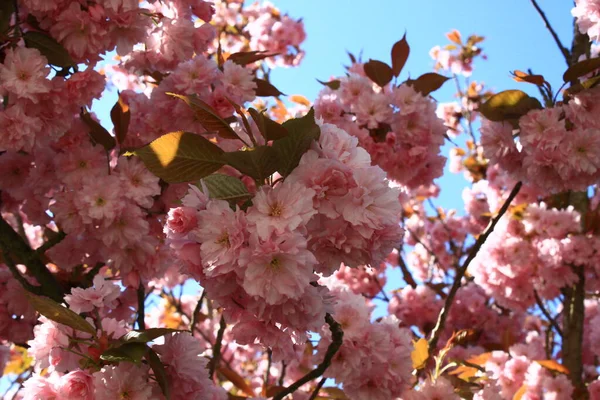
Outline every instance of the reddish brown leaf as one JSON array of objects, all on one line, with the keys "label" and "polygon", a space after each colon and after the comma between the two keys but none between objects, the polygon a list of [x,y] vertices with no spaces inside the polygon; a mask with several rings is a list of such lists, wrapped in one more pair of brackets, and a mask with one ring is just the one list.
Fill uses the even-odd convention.
[{"label": "reddish brown leaf", "polygon": [[364,64],[364,69],[365,73],[373,82],[382,87],[386,86],[393,78],[394,74],[391,67],[385,63],[380,61],[371,59],[371,60]]},{"label": "reddish brown leaf", "polygon": [[563,76],[564,82],[569,82],[574,81],[578,78],[600,69],[600,57],[596,57],[598,58],[594,58],[581,61],[569,67],[565,72]]},{"label": "reddish brown leaf", "polygon": [[415,80],[408,80],[407,83],[411,86],[418,92],[425,96],[440,88],[449,78],[436,73],[425,73],[419,77]]},{"label": "reddish brown leaf", "polygon": [[114,127],[115,135],[118,143],[122,144],[126,136],[128,129],[131,117],[129,107],[127,103],[123,99],[120,94],[117,101],[111,110],[110,114]]},{"label": "reddish brown leaf", "polygon": [[460,32],[457,30],[455,29],[450,32],[446,34],[446,36],[450,41],[460,45],[462,42],[462,40]]},{"label": "reddish brown leaf", "polygon": [[247,52],[242,52],[234,53],[229,56],[227,60],[229,60],[239,65],[244,66],[264,59],[270,57],[278,55],[278,53],[270,53],[263,51],[251,51]]},{"label": "reddish brown leaf", "polygon": [[410,51],[410,47],[406,39],[406,33],[402,39],[394,44],[391,51],[392,69],[394,76],[399,76],[408,58]]},{"label": "reddish brown leaf", "polygon": [[255,78],[254,81],[257,85],[255,92],[257,97],[258,96],[262,97],[275,96],[285,95],[269,82],[263,79]]},{"label": "reddish brown leaf", "polygon": [[218,372],[231,382],[240,390],[247,395],[251,397],[255,397],[256,395],[248,383],[236,372],[226,367],[219,367]]},{"label": "reddish brown leaf", "polygon": [[516,70],[511,74],[515,77],[513,79],[518,82],[525,82],[534,84],[538,86],[542,86],[544,84],[545,80],[543,76],[541,75],[532,75],[522,71]]},{"label": "reddish brown leaf", "polygon": [[108,151],[112,149],[116,146],[116,142],[113,136],[98,122],[92,118],[88,111],[82,108],[80,115],[81,118],[90,130],[89,132],[90,136],[94,142],[101,145]]},{"label": "reddish brown leaf", "polygon": [[323,85],[328,87],[332,89],[332,90],[336,90],[339,89],[341,83],[340,80],[333,80],[326,82],[322,81],[317,79],[317,81]]}]

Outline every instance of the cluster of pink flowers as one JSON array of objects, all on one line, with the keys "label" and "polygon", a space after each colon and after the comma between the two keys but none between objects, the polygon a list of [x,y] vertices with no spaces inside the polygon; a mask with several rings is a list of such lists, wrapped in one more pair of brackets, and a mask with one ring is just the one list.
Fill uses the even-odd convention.
[{"label": "cluster of pink flowers", "polygon": [[577,23],[580,32],[589,36],[592,41],[600,42],[600,2],[596,0],[575,0],[575,6],[571,12]]},{"label": "cluster of pink flowers", "polygon": [[185,271],[202,283],[211,299],[224,308],[227,322],[236,324],[233,333],[238,342],[252,344],[256,339],[272,347],[276,357],[293,356],[294,346],[306,342],[306,331],[316,331],[322,326],[330,303],[327,289],[313,284],[319,280],[315,272],[330,275],[340,268],[342,262],[350,267],[368,264],[378,265],[400,241],[401,231],[398,224],[401,210],[397,191],[389,187],[383,171],[378,166],[371,166],[368,153],[358,145],[358,140],[331,124],[322,124],[320,138],[303,156],[298,166],[284,181],[273,186],[265,185],[257,189],[252,199],[252,205],[245,210],[230,207],[227,201],[209,198],[200,188],[192,187],[183,200],[183,207],[171,209],[165,230],[171,246],[186,264]]},{"label": "cluster of pink flowers", "polygon": [[[399,327],[399,321],[393,316],[387,317],[378,322],[373,323],[369,320],[372,308],[367,305],[362,297],[348,291],[338,282],[328,282],[338,302],[334,308],[333,317],[341,326],[344,332],[343,344],[333,360],[325,375],[343,384],[346,393],[354,400],[383,400],[399,397],[413,382],[411,357],[411,334],[408,329]],[[321,333],[322,337],[318,348],[320,357],[325,351],[326,347],[331,341],[331,333],[324,329]]]},{"label": "cluster of pink flowers", "polygon": [[431,98],[423,95],[406,83],[396,86],[390,84],[381,90],[364,73],[363,64],[356,63],[350,67],[348,76],[339,78],[339,89],[324,88],[315,102],[315,113],[326,122],[337,125],[359,139],[359,144],[368,151],[374,163],[380,166],[388,175],[390,179],[410,188],[416,188],[422,185],[427,185],[442,174],[445,157],[440,155],[440,148],[444,141],[445,128],[441,120],[436,117],[436,105]]},{"label": "cluster of pink flowers", "polygon": [[484,119],[481,130],[481,141],[486,157],[503,169],[510,172],[515,180],[523,180],[531,185],[538,186],[546,192],[557,192],[565,190],[581,190],[597,182],[600,177],[600,138],[599,123],[597,117],[600,88],[595,88],[575,94],[568,103],[540,110],[532,110],[519,119],[518,143],[514,139],[515,131],[509,122],[492,122]]}]

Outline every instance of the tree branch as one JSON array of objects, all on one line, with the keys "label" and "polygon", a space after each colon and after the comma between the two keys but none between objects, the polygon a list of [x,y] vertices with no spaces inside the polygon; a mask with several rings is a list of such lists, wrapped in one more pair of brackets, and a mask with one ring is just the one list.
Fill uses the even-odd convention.
[{"label": "tree branch", "polygon": [[434,349],[437,345],[440,336],[443,329],[455,296],[461,285],[461,281],[465,274],[470,264],[476,256],[480,249],[494,229],[497,223],[506,212],[510,204],[521,189],[522,182],[518,182],[512,190],[496,216],[492,219],[483,234],[478,237],[475,243],[462,266],[457,269],[455,279],[446,299],[443,307],[438,317],[436,325],[432,331],[429,341],[429,348]]},{"label": "tree branch", "polygon": [[403,275],[403,278],[407,284],[411,286],[413,289],[417,287],[417,284],[412,275],[408,267],[402,257],[401,253],[399,251],[398,256],[398,260],[399,266]]},{"label": "tree branch", "polygon": [[63,290],[53,274],[47,268],[38,255],[0,215],[0,248],[4,254],[4,258],[10,257],[14,257],[17,263],[24,264],[27,268],[28,272],[34,276],[40,285],[42,294],[62,304],[64,295]]},{"label": "tree branch", "polygon": [[544,22],[545,26],[549,31],[563,56],[567,64],[568,65],[572,64],[570,60],[571,56],[569,51],[562,43],[556,32],[551,25],[545,14],[538,4],[536,0],[530,0],[530,1]]},{"label": "tree branch", "polygon": [[213,350],[213,355],[210,361],[209,366],[209,376],[211,380],[217,367],[219,363],[221,349],[222,345],[222,341],[226,325],[225,321],[223,316],[221,316],[219,329],[217,335],[216,341]]},{"label": "tree branch", "polygon": [[284,389],[273,397],[273,400],[283,400],[284,397],[294,392],[306,383],[323,375],[331,363],[333,358],[343,343],[343,331],[340,325],[333,318],[330,314],[326,314],[325,318],[330,328],[332,336],[332,341],[327,350],[323,361],[313,370],[289,386]]},{"label": "tree branch", "polygon": [[542,313],[548,320],[551,327],[555,329],[558,334],[562,337],[563,335],[562,331],[560,327],[557,323],[555,319],[551,317],[550,313],[546,309],[541,298],[539,296],[536,290],[534,290],[534,294],[536,302]]},{"label": "tree branch", "polygon": [[325,377],[321,379],[312,393],[308,400],[315,400],[320,390],[323,386],[326,381],[327,377],[326,379]]}]

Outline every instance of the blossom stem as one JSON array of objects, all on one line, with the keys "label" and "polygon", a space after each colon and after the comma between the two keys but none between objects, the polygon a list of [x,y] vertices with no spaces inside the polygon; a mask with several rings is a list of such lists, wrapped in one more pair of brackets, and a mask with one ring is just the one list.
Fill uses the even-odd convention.
[{"label": "blossom stem", "polygon": [[493,231],[497,223],[506,212],[508,208],[521,189],[522,182],[517,182],[497,214],[490,222],[486,229],[477,239],[462,266],[457,269],[455,279],[446,299],[443,307],[439,315],[435,326],[431,333],[429,341],[429,349],[435,349],[440,336],[444,328],[447,317],[452,306],[455,295],[461,286],[461,282],[470,264],[476,256],[484,243]]},{"label": "blossom stem", "polygon": [[315,400],[320,390],[323,386],[326,381],[327,378],[323,377],[319,382],[314,390],[308,400]]},{"label": "blossom stem", "polygon": [[333,318],[330,314],[326,314],[325,318],[330,328],[332,336],[332,341],[325,354],[323,361],[314,369],[295,382],[278,393],[273,398],[273,400],[283,400],[284,397],[294,392],[306,383],[323,375],[331,363],[333,358],[343,343],[343,331],[340,325]]},{"label": "blossom stem", "polygon": [[534,290],[534,294],[536,301],[536,302],[542,313],[548,320],[550,325],[555,329],[558,334],[562,337],[563,335],[562,331],[560,327],[554,318],[552,318],[550,314],[543,304],[542,300],[536,290]]},{"label": "blossom stem", "polygon": [[544,12],[538,4],[536,0],[530,0],[532,4],[544,22],[546,27],[552,36],[555,42],[562,54],[566,61],[567,65],[570,65],[570,55],[569,51],[562,43],[556,32],[550,23],[546,16]]},{"label": "blossom stem", "polygon": [[142,282],[140,282],[137,292],[138,309],[137,318],[138,329],[142,331],[145,330],[145,290],[144,286]]}]

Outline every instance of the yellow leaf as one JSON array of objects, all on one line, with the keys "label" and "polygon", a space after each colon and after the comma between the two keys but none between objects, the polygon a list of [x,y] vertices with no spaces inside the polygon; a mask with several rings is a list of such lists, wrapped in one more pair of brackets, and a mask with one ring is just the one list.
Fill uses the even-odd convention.
[{"label": "yellow leaf", "polygon": [[309,107],[311,104],[309,100],[305,97],[301,95],[291,95],[289,98],[289,100],[295,103]]},{"label": "yellow leaf", "polygon": [[414,369],[420,369],[424,367],[426,362],[429,357],[429,352],[427,339],[422,338],[417,341],[413,342],[414,348],[411,354],[411,357]]},{"label": "yellow leaf", "polygon": [[560,373],[569,374],[569,370],[565,367],[556,361],[554,360],[536,360],[535,362],[548,369],[552,371],[558,372]]},{"label": "yellow leaf", "polygon": [[521,399],[526,392],[527,390],[527,386],[525,385],[523,385],[515,394],[512,400],[521,400]]},{"label": "yellow leaf", "polygon": [[466,360],[471,364],[474,364],[479,366],[483,366],[488,361],[492,354],[491,352],[486,352],[488,353],[483,353],[476,356],[474,356]]},{"label": "yellow leaf", "polygon": [[9,374],[13,374],[18,375],[24,372],[31,366],[33,361],[33,357],[29,356],[26,349],[22,347],[14,345],[11,349],[11,354],[9,362],[7,363],[3,372],[4,375]]}]

